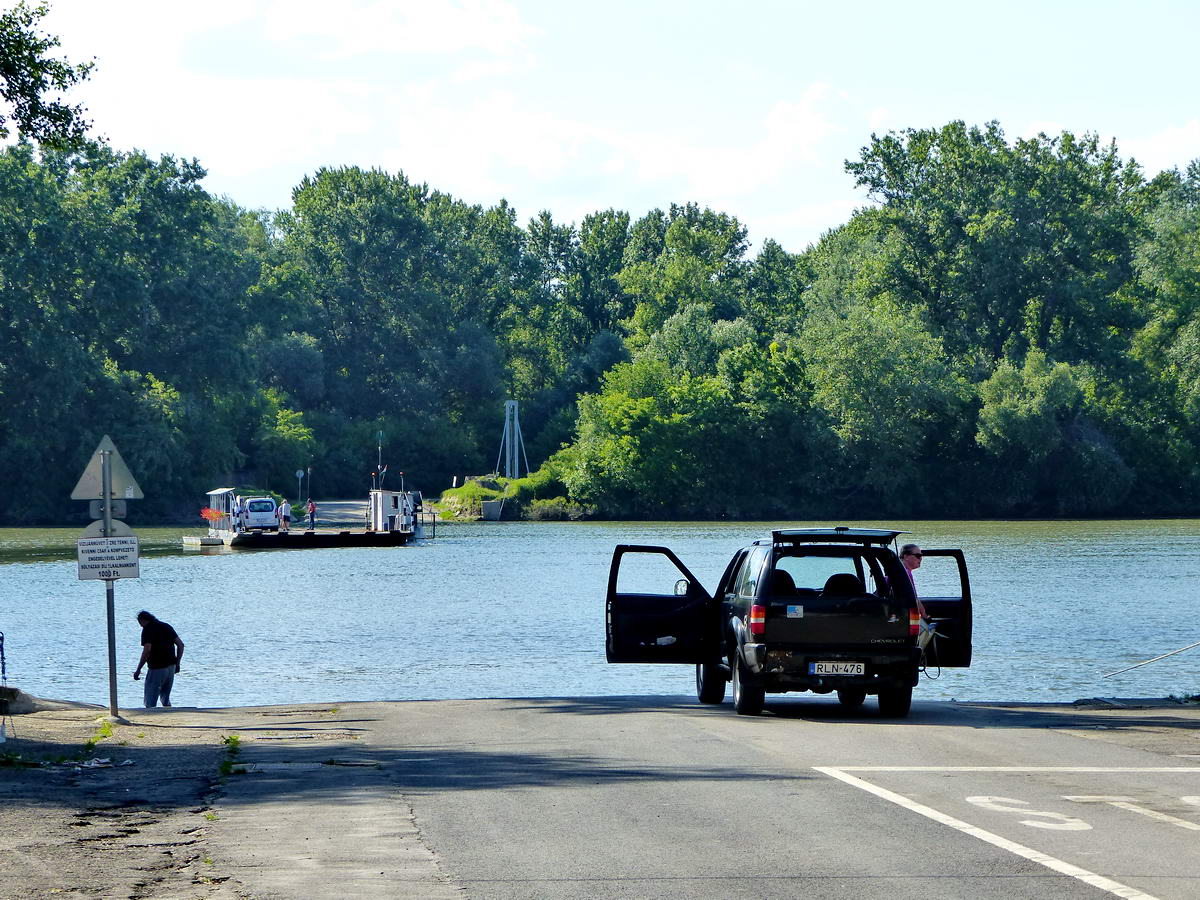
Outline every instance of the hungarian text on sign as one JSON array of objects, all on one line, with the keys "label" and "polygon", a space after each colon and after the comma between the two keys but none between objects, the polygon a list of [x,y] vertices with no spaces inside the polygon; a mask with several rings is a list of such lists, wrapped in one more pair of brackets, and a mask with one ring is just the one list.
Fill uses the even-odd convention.
[{"label": "hungarian text on sign", "polygon": [[139,577],[139,544],[137,536],[127,537],[89,538],[77,540],[78,576],[79,580],[101,580]]}]

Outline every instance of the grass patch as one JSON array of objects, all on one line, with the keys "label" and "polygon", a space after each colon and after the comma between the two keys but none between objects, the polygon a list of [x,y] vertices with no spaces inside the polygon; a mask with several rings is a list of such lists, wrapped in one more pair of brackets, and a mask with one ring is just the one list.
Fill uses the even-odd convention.
[{"label": "grass patch", "polygon": [[112,723],[107,721],[102,721],[99,725],[96,731],[85,743],[83,749],[83,755],[90,755],[95,751],[97,743],[110,738],[114,735]]},{"label": "grass patch", "polygon": [[575,520],[591,518],[597,514],[595,508],[570,500],[566,495],[566,488],[560,477],[558,467],[549,463],[523,478],[511,479],[498,476],[470,477],[464,485],[444,491],[438,501],[444,518],[474,518],[480,516],[483,501],[504,499],[512,505],[512,510],[506,505],[506,518],[519,517],[544,520]]},{"label": "grass patch", "polygon": [[442,494],[438,502],[444,518],[477,518],[481,513],[481,505],[483,501],[500,499],[506,494],[502,480],[484,479],[472,479],[460,487],[447,489]]}]

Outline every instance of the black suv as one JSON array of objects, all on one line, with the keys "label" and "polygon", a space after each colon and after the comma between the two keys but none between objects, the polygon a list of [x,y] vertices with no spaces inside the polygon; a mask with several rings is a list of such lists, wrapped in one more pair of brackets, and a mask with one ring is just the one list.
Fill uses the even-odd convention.
[{"label": "black suv", "polygon": [[[960,590],[957,596],[920,597],[926,617],[921,617],[912,582],[891,545],[905,532],[840,527],[781,530],[736,552],[723,573],[716,594],[711,596],[668,547],[617,545],[611,563],[606,608],[606,656],[609,663],[676,663],[696,665],[697,694],[702,703],[722,703],[727,682],[732,680],[735,710],[742,715],[760,714],[767,692],[808,691],[837,694],[843,706],[859,707],[869,693],[878,696],[881,714],[901,718],[909,713],[913,689],[923,667],[968,667],[971,660],[972,612],[968,574],[961,549],[923,550],[924,557],[949,557],[956,561]],[[680,575],[671,594],[618,591],[621,562],[630,554],[661,554]]]}]

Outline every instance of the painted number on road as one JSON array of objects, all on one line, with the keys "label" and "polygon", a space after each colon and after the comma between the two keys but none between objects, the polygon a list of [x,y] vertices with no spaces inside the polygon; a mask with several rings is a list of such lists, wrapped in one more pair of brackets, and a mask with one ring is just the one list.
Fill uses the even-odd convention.
[{"label": "painted number on road", "polygon": [[[1056,812],[1031,810],[1027,801],[1012,798],[989,796],[972,796],[964,799],[977,806],[994,811],[1016,813],[1030,818],[1021,819],[1020,824],[1042,829],[1077,831],[1088,830],[1093,827],[1079,818]],[[1105,804],[1192,831],[1200,831],[1200,824],[1169,815],[1139,804],[1134,797],[1106,795],[1064,795],[1062,799],[1076,803]],[[1180,798],[1182,802],[1200,806],[1200,796],[1186,796]]]},{"label": "painted number on road", "polygon": [[1020,823],[1031,827],[1054,830],[1062,830],[1077,831],[1088,830],[1093,827],[1080,819],[1060,813],[1029,809],[1026,801],[1012,798],[988,796],[972,796],[966,798],[967,802],[986,809],[1001,812],[1011,812],[1034,818],[1021,819]]}]

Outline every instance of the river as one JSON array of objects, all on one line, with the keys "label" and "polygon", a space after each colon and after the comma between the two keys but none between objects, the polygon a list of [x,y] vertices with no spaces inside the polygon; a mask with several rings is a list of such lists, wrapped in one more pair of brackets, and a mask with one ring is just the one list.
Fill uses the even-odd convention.
[{"label": "river", "polygon": [[[505,523],[440,525],[435,539],[403,548],[287,551],[182,551],[182,529],[136,529],[142,542],[141,578],[116,582],[120,704],[140,706],[140,685],[130,679],[139,651],[135,613],[144,607],[175,626],[188,647],[173,696],[177,705],[213,706],[375,700],[692,693],[693,671],[683,666],[606,665],[603,612],[609,560],[617,542],[670,546],[711,591],[734,549],[777,528],[828,523]],[[903,529],[926,548],[961,547],[966,552],[975,600],[974,665],[921,679],[916,699],[1072,701],[1079,698],[1160,696],[1200,692],[1200,648],[1106,680],[1102,674],[1200,639],[1200,520],[847,523]],[[5,635],[9,684],[39,696],[108,704],[104,582],[77,580],[73,546],[79,529],[0,529],[0,629]],[[946,586],[932,559],[916,576],[923,594]]]}]

